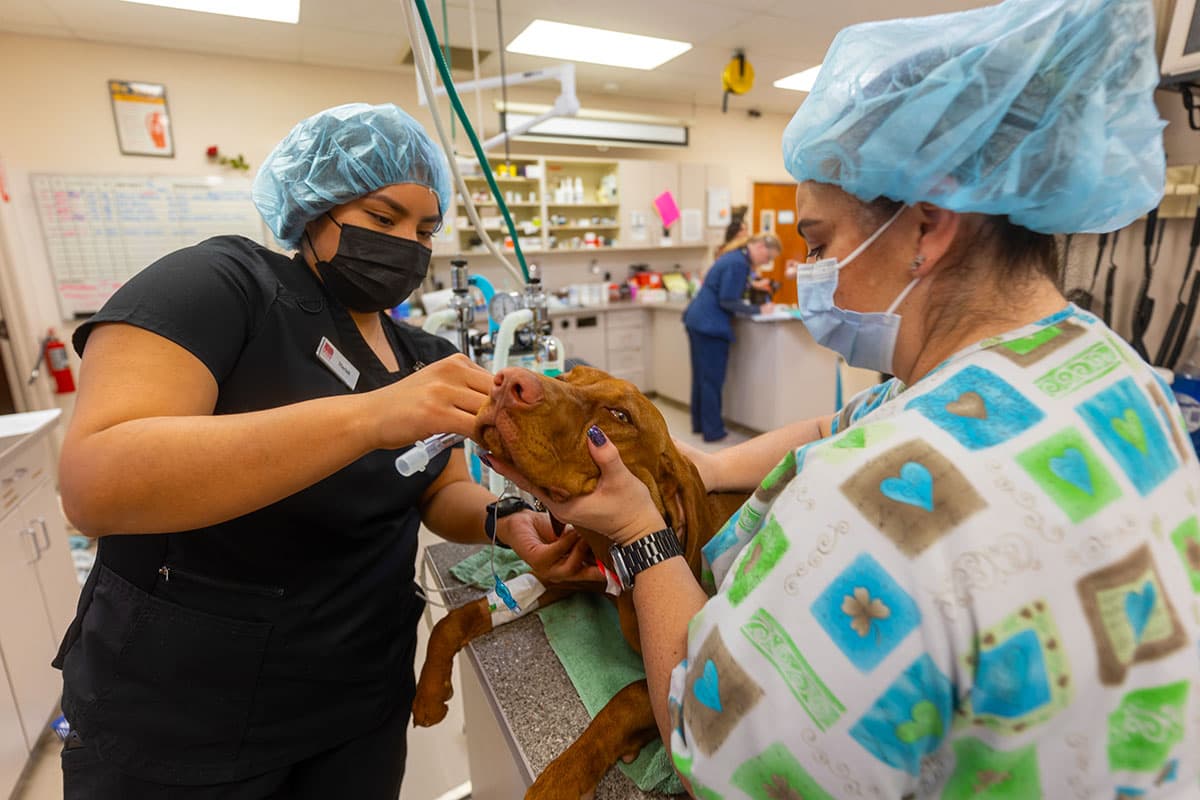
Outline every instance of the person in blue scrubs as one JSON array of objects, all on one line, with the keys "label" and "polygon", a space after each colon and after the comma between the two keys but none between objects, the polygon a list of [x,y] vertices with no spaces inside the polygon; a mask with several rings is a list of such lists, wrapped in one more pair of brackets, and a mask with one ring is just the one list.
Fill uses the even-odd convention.
[{"label": "person in blue scrubs", "polygon": [[772,311],[771,304],[757,305],[747,302],[743,297],[751,271],[769,263],[781,254],[781,245],[775,234],[763,233],[751,237],[744,246],[720,256],[705,275],[701,288],[684,313],[683,320],[688,333],[692,373],[691,408],[693,433],[700,433],[707,442],[719,441],[727,436],[722,417],[722,390],[725,378],[730,345],[733,340],[732,316],[749,316]]}]

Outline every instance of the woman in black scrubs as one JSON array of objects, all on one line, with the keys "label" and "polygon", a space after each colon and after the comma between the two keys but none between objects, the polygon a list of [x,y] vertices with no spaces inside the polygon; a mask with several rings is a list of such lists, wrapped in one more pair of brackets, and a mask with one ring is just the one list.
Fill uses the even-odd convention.
[{"label": "woman in black scrubs", "polygon": [[[64,672],[63,710],[74,731],[63,751],[65,798],[396,798],[404,771],[405,737],[414,685],[414,647],[422,603],[415,594],[414,567],[419,523],[455,542],[482,542],[489,492],[470,481],[461,449],[441,454],[422,473],[403,479],[392,465],[400,449],[437,432],[469,433],[493,379],[442,339],[391,322],[383,310],[402,301],[425,276],[433,238],[451,197],[445,157],[415,121],[396,106],[353,104],[324,111],[298,124],[267,158],[254,184],[254,202],[281,243],[300,252],[288,258],[240,236],[217,237],[170,254],[132,278],[74,337],[82,362],[80,391],[61,457],[61,490],[65,513],[82,532],[100,538],[97,560],[56,663]],[[497,521],[496,533],[548,579],[596,577],[575,535],[555,540],[545,515],[522,511]]]}]

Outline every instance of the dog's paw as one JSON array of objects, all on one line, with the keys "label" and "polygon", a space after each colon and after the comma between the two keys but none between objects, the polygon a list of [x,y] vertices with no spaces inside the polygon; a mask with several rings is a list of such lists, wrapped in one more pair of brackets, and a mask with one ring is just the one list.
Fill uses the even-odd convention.
[{"label": "dog's paw", "polygon": [[412,712],[413,725],[420,727],[429,727],[440,723],[446,716],[448,712],[447,702],[453,695],[453,690],[449,682],[447,681],[442,692],[428,690],[423,686],[419,686],[413,701]]}]

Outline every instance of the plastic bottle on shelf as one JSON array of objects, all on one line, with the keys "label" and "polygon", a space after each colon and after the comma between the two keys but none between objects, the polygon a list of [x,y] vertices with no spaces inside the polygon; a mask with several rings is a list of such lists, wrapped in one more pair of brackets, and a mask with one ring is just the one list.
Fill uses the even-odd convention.
[{"label": "plastic bottle on shelf", "polygon": [[583,185],[581,177],[576,176],[574,180],[573,202],[580,204],[584,203],[584,194]]},{"label": "plastic bottle on shelf", "polygon": [[1200,453],[1200,330],[1192,337],[1175,368],[1175,375],[1172,387],[1177,401],[1182,411],[1184,420],[1192,441],[1193,447]]}]

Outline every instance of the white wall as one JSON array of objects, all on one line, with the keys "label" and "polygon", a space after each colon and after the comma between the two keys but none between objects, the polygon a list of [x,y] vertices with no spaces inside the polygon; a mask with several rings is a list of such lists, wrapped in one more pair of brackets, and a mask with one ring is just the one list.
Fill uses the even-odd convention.
[{"label": "white wall", "polygon": [[[8,260],[15,265],[16,287],[1,286],[13,331],[17,370],[27,375],[37,338],[50,326],[64,330],[28,186],[29,173],[183,175],[230,174],[208,162],[204,151],[213,144],[229,155],[243,153],[254,171],[277,141],[299,120],[324,108],[350,101],[395,102],[429,125],[428,111],[417,104],[413,73],[324,67],[0,33],[0,73],[11,77],[0,100],[0,168],[12,202],[0,205],[0,228],[8,235]],[[584,107],[659,115],[692,121],[691,144],[688,148],[637,149],[611,148],[603,157],[688,161],[727,165],[733,203],[747,202],[753,180],[788,180],[778,152],[787,115],[767,114],[753,120],[743,111],[722,115],[719,109],[636,101],[615,95],[581,96]],[[165,84],[175,144],[175,158],[125,156],[119,152],[106,81],[113,78]],[[596,147],[568,147],[520,143],[513,152],[596,156]],[[550,103],[554,90],[510,89],[510,101]],[[28,407],[45,407],[54,401],[44,377],[28,399]],[[585,279],[587,260],[570,259],[570,271],[559,275],[562,283]],[[604,268],[621,274],[630,261],[647,259],[603,254]],[[484,96],[486,132],[495,132],[494,93]],[[678,258],[668,253],[652,263],[669,266]],[[472,95],[463,99],[469,112],[475,107]]]},{"label": "white wall", "polygon": [[[0,34],[0,70],[23,79],[8,81],[0,105],[5,123],[0,129],[0,152],[6,161],[29,171],[88,172],[129,172],[193,175],[212,171],[203,152],[211,144],[231,153],[243,152],[253,169],[295,122],[323,108],[349,101],[395,102],[428,125],[428,112],[417,105],[413,73],[320,67],[56,39]],[[637,101],[614,94],[581,97],[584,106],[692,120],[691,145],[686,148],[636,149],[612,148],[605,157],[647,158],[728,164],[734,202],[745,202],[752,180],[786,180],[779,149],[787,115],[765,113],[757,120],[738,110],[724,116],[718,109]],[[177,151],[174,160],[120,155],[106,85],[110,77],[161,83],[166,85]],[[593,155],[597,149],[520,143],[513,150],[554,154]],[[554,93],[513,88],[509,99],[520,102],[549,102]],[[490,109],[494,93],[484,96],[489,133],[495,129],[495,113]],[[474,108],[473,96],[464,99],[469,112]]]}]

